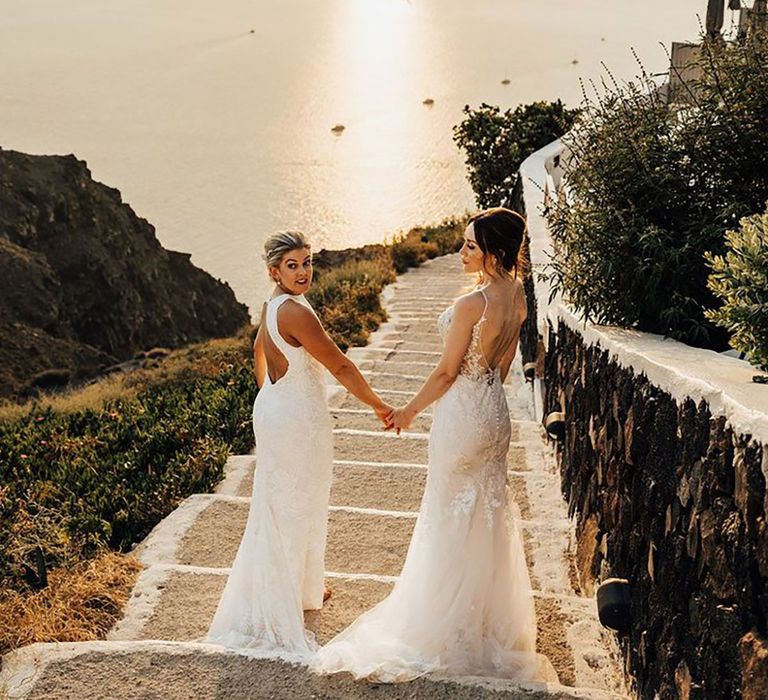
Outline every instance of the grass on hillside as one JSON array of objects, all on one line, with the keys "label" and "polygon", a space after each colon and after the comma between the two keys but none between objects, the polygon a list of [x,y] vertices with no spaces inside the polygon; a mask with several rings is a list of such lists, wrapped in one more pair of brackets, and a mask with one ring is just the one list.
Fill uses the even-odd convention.
[{"label": "grass on hillside", "polygon": [[105,552],[92,559],[80,562],[70,569],[62,568],[51,572],[48,587],[31,594],[7,589],[0,589],[0,654],[25,645],[40,642],[76,642],[104,638],[119,617],[141,570],[141,565],[133,556],[111,552]]}]

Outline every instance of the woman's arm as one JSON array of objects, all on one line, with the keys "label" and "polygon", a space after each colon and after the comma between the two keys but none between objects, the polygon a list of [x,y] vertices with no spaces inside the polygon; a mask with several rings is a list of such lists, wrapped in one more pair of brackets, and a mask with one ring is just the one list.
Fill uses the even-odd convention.
[{"label": "woman's arm", "polygon": [[260,390],[264,386],[267,369],[266,357],[264,349],[264,327],[266,323],[266,304],[264,304],[258,330],[253,344],[254,368],[256,376],[257,384]]},{"label": "woman's arm", "polygon": [[404,407],[394,412],[394,426],[399,430],[408,427],[416,415],[445,394],[455,381],[459,373],[463,359],[471,342],[473,329],[483,312],[484,300],[480,294],[473,293],[458,300],[455,305],[453,318],[449,327],[442,356],[437,366],[430,374],[415,397]]},{"label": "woman's arm", "polygon": [[279,312],[279,326],[281,334],[286,340],[301,346],[329,370],[329,371],[350,393],[373,409],[382,421],[386,424],[385,418],[391,413],[392,407],[385,403],[371,388],[354,363],[342,353],[326,332],[312,311],[299,303],[293,303],[289,301],[281,306]]}]

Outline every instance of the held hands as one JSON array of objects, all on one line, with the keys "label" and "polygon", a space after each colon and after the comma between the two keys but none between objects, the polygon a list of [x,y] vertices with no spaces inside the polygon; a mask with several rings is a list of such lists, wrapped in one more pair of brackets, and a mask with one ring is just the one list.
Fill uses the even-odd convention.
[{"label": "held hands", "polygon": [[401,430],[407,430],[415,417],[415,413],[406,406],[398,409],[393,409],[388,418],[390,424],[387,429],[395,429],[398,435],[400,434]]},{"label": "held hands", "polygon": [[374,407],[374,412],[383,424],[385,430],[389,430],[396,429],[398,436],[401,431],[409,428],[416,414],[408,406],[400,408],[396,408],[388,404],[381,402],[378,406]]},{"label": "held hands", "polygon": [[391,405],[381,402],[379,406],[374,407],[374,411],[376,415],[383,424],[385,430],[389,430],[393,428],[390,418],[395,409]]}]

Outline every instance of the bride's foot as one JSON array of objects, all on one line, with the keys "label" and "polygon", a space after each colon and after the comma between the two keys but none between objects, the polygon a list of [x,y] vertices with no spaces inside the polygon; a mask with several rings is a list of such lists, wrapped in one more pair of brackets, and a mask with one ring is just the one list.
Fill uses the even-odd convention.
[{"label": "bride's foot", "polygon": [[332,594],[332,590],[330,588],[326,587],[325,586],[323,597],[323,603],[324,603],[330,598]]}]

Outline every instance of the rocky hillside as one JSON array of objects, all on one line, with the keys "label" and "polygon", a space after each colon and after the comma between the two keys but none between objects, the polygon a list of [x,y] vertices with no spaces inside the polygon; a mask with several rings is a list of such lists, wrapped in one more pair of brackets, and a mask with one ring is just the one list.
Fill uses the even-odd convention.
[{"label": "rocky hillside", "polygon": [[134,357],[137,352],[158,346],[175,347],[213,337],[230,335],[250,320],[246,307],[237,301],[230,287],[192,264],[189,255],[163,249],[156,237],[154,227],[123,203],[119,191],[94,181],[85,163],[71,156],[34,156],[0,149],[0,397],[15,394],[44,373],[77,379],[95,375],[111,364]]}]

